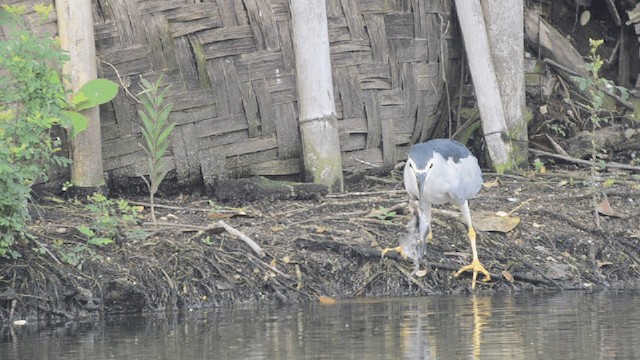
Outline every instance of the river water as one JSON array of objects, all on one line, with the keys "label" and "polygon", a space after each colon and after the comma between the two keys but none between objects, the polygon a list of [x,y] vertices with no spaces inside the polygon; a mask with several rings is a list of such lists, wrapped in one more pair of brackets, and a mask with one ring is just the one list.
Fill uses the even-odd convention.
[{"label": "river water", "polygon": [[52,328],[34,325],[0,327],[0,360],[19,359],[223,359],[640,359],[640,296],[629,294],[604,294],[562,293],[541,295],[437,296],[414,298],[383,298],[339,301],[331,306],[315,303],[290,306],[249,308],[236,307],[206,311],[201,310],[174,315],[156,314],[142,316],[110,317],[100,324],[72,323]]}]

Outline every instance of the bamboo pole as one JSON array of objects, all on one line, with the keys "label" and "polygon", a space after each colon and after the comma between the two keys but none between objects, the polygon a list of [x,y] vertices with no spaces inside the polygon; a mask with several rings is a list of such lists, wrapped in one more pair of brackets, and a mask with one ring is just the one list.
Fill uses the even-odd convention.
[{"label": "bamboo pole", "polygon": [[491,55],[495,68],[498,88],[500,92],[506,124],[511,139],[512,151],[511,157],[515,167],[524,168],[528,167],[528,135],[526,117],[526,102],[524,64],[524,9],[523,0],[503,0],[501,1],[482,1],[481,4],[486,22]]},{"label": "bamboo pole", "polygon": [[290,0],[290,6],[292,17],[293,39],[296,67],[296,79],[298,95],[300,134],[301,133],[305,181],[327,185],[330,192],[343,192],[343,186],[342,165],[334,98],[325,0]]},{"label": "bamboo pole", "polygon": [[474,88],[479,108],[484,136],[493,167],[498,174],[510,169],[513,165],[510,158],[511,152],[511,142],[503,108],[501,95],[498,87],[496,73],[492,59],[486,26],[480,0],[455,0],[456,9],[460,23]]},{"label": "bamboo pole", "polygon": [[[91,0],[55,0],[58,30],[62,49],[68,52],[70,59],[64,66],[63,72],[69,78],[65,84],[67,88],[75,93],[86,83],[97,78],[97,68]],[[80,112],[89,120],[87,129],[71,139],[71,157],[73,161],[71,168],[71,181],[76,187],[85,188],[98,188],[105,185],[103,170],[102,147],[100,127],[99,107],[94,107]]]}]

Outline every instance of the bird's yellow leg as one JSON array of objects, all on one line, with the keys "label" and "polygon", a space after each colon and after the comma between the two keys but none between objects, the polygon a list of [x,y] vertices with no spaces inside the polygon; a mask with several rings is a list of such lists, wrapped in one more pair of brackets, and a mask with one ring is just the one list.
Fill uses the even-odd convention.
[{"label": "bird's yellow leg", "polygon": [[431,230],[430,228],[427,236],[427,243],[431,244],[433,239],[433,235]]},{"label": "bird's yellow leg", "polygon": [[475,289],[477,276],[478,272],[480,272],[484,275],[483,282],[490,281],[491,278],[489,273],[480,262],[478,258],[476,246],[476,235],[475,231],[472,226],[469,227],[468,236],[471,244],[473,259],[471,265],[464,266],[457,271],[454,276],[457,277],[462,273],[468,271],[473,271],[472,280],[472,289]]},{"label": "bird's yellow leg", "polygon": [[401,256],[404,258],[406,258],[406,256],[403,251],[401,246],[398,246],[394,248],[386,248],[381,251],[381,257],[384,258],[387,252],[391,251],[395,251]]}]

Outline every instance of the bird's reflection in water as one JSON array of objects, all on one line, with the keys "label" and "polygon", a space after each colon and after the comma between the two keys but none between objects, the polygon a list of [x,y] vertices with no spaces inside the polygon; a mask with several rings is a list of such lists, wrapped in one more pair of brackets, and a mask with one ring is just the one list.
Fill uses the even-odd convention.
[{"label": "bird's reflection in water", "polygon": [[436,359],[435,349],[431,344],[433,340],[431,335],[429,321],[429,309],[423,306],[419,302],[415,307],[406,312],[400,328],[400,335],[403,359],[410,360],[426,359],[424,360]]},{"label": "bird's reflection in water", "polygon": [[[484,359],[491,349],[483,349],[483,340],[486,340],[486,334],[483,334],[483,330],[491,328],[492,304],[493,298],[489,296],[480,296],[474,295],[468,298],[462,296],[446,305],[438,301],[439,306],[433,306],[435,302],[424,301],[415,303],[407,308],[400,326],[401,351],[403,359],[424,359],[457,358],[461,357],[468,358],[480,359],[484,350]],[[508,307],[510,304],[502,304]]]},{"label": "bird's reflection in water", "polygon": [[489,318],[491,314],[492,304],[492,297],[484,297],[473,295],[471,299],[473,319],[473,336],[472,340],[474,359],[479,359],[481,354],[482,332],[483,327],[488,324]]}]

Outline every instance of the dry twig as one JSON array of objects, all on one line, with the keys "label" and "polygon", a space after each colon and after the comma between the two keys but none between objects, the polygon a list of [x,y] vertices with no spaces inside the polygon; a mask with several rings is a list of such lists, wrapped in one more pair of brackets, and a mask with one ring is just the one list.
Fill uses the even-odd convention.
[{"label": "dry twig", "polygon": [[224,222],[224,221],[220,220],[217,224],[218,227],[222,227],[230,234],[235,236],[244,242],[257,254],[259,258],[264,258],[266,255],[265,251],[254,241],[246,235]]}]

